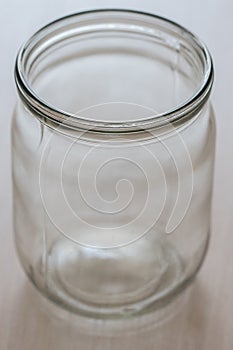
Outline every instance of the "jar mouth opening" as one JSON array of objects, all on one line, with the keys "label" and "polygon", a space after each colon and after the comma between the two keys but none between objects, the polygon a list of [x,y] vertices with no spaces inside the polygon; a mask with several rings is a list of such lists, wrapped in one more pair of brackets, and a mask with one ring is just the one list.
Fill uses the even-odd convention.
[{"label": "jar mouth opening", "polygon": [[[205,44],[188,30],[176,23],[167,19],[153,14],[131,10],[113,9],[100,9],[76,13],[59,19],[47,25],[34,34],[19,51],[16,59],[15,70],[15,81],[20,96],[27,108],[43,121],[52,125],[62,125],[69,128],[109,133],[126,133],[152,129],[191,117],[201,109],[209,97],[213,82],[213,65],[211,56]],[[36,72],[32,78],[32,72],[50,53],[55,46],[64,46],[68,40],[73,40],[94,32],[111,33],[110,37],[120,30],[131,34],[140,35],[162,45],[175,53],[173,62],[169,62],[170,70],[177,71],[177,56],[182,49],[190,61],[190,66],[186,73],[195,75],[199,83],[193,90],[191,95],[178,104],[157,113],[142,118],[121,120],[104,120],[89,118],[62,108],[42,97],[34,87],[33,82]],[[118,104],[114,100],[112,104]],[[47,67],[43,67],[44,72]]]}]

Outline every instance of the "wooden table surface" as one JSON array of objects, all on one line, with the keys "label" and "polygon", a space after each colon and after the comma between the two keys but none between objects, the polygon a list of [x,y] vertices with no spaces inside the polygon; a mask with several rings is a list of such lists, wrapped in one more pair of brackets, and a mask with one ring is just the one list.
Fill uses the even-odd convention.
[{"label": "wooden table surface", "polygon": [[[9,0],[5,2],[1,1],[0,22],[1,29],[0,34],[0,68],[1,72],[0,105],[0,149],[1,159],[0,182],[0,235],[1,239],[0,250],[0,350],[74,350],[87,350],[91,349],[100,350],[118,349],[125,350],[167,350],[233,350],[233,167],[233,120],[231,110],[233,99],[233,0],[218,0],[174,1],[168,0],[110,1],[88,1],[57,0],[49,1]],[[207,257],[187,301],[181,305],[177,314],[153,328],[139,331],[140,325],[137,332],[111,335],[105,331],[98,333],[94,325],[89,327],[89,331],[85,331],[78,323],[74,325],[70,317],[59,318],[40,305],[38,296],[27,280],[17,260],[12,235],[11,201],[10,142],[10,119],[16,95],[13,79],[13,68],[15,55],[20,45],[38,28],[55,18],[81,9],[105,6],[110,7],[125,7],[150,11],[170,18],[182,24],[200,36],[207,44],[214,58],[216,75],[212,98],[217,120],[217,145],[213,208],[213,224],[212,237]]]}]

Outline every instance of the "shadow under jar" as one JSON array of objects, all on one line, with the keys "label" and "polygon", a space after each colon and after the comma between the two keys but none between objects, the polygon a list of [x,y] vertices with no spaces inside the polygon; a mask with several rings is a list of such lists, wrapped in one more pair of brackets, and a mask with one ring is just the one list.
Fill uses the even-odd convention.
[{"label": "shadow under jar", "polygon": [[99,10],[75,14],[58,20],[41,29],[20,49],[16,62],[15,77],[19,98],[12,121],[12,142],[15,240],[18,253],[25,271],[36,287],[47,297],[68,310],[88,317],[109,318],[130,317],[154,311],[166,305],[192,281],[202,263],[207,248],[210,228],[210,214],[215,136],[215,122],[209,98],[213,80],[213,68],[211,58],[206,47],[198,38],[182,27],[166,19],[148,14],[123,10]]}]

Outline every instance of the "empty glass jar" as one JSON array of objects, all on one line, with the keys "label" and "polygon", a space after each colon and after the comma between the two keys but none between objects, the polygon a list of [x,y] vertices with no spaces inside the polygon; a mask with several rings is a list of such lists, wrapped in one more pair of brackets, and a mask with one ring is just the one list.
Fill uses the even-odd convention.
[{"label": "empty glass jar", "polygon": [[15,241],[20,259],[27,274],[36,287],[47,297],[70,311],[89,317],[108,318],[129,317],[151,312],[166,305],[191,282],[201,265],[207,249],[210,229],[210,211],[214,153],[215,131],[214,117],[209,100],[213,79],[213,68],[211,58],[205,45],[186,29],[170,21],[153,15],[131,11],[115,10],[100,10],[75,14],[58,20],[41,29],[21,48],[16,60],[15,77],[19,98],[13,118],[12,129],[14,210]]}]

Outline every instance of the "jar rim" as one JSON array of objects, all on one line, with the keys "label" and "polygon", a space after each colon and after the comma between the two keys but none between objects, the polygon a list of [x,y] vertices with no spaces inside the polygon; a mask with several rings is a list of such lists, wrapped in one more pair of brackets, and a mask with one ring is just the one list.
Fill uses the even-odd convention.
[{"label": "jar rim", "polygon": [[[97,9],[79,12],[62,17],[46,25],[39,30],[21,47],[16,58],[15,67],[15,80],[18,92],[20,96],[28,108],[42,120],[47,120],[58,125],[63,125],[70,128],[108,133],[128,133],[151,129],[179,121],[185,117],[191,117],[201,109],[209,97],[213,83],[214,73],[212,58],[206,46],[198,37],[182,26],[171,20],[151,13],[127,9]],[[30,54],[32,50],[53,28],[60,24],[76,18],[92,14],[104,14],[107,13],[129,14],[157,20],[164,24],[170,25],[172,29],[178,31],[184,35],[186,40],[189,40],[195,50],[194,44],[203,56],[204,62],[203,79],[202,83],[191,97],[172,109],[146,118],[127,121],[123,123],[122,121],[103,121],[84,118],[72,113],[59,109],[43,100],[33,89],[29,82],[25,69]]]}]

